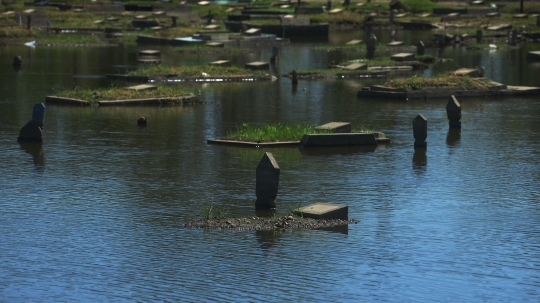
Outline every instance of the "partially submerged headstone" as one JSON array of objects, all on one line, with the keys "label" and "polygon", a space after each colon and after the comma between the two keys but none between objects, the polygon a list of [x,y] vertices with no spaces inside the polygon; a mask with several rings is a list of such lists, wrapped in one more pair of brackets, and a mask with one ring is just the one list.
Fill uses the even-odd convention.
[{"label": "partially submerged headstone", "polygon": [[483,32],[482,30],[477,30],[476,35],[476,41],[477,43],[481,43],[482,42]]},{"label": "partially submerged headstone", "polygon": [[427,134],[427,119],[425,118],[420,114],[413,119],[413,133],[415,140],[414,145],[415,149],[417,147],[426,147],[427,145],[427,140],[426,142]]},{"label": "partially submerged headstone", "polygon": [[21,128],[17,142],[42,142],[42,133],[44,121],[45,107],[44,103],[36,103],[33,108],[32,120],[31,120],[25,125]]},{"label": "partially submerged headstone", "polygon": [[22,65],[22,57],[20,56],[15,56],[13,59],[13,64],[14,66],[18,66]]},{"label": "partially submerged headstone", "polygon": [[316,127],[316,129],[319,129],[332,130],[333,133],[351,133],[352,129],[351,124],[350,122],[331,122]]},{"label": "partially submerged headstone", "polygon": [[278,55],[279,49],[277,46],[273,46],[272,48],[271,59],[270,57],[270,62],[275,62]]},{"label": "partially submerged headstone", "polygon": [[423,56],[425,53],[425,46],[423,42],[421,41],[419,41],[416,46],[417,48],[417,55],[419,56]]},{"label": "partially submerged headstone", "polygon": [[137,120],[137,124],[141,126],[143,126],[147,125],[147,119],[144,117],[139,117]]},{"label": "partially submerged headstone", "polygon": [[298,81],[297,74],[296,70],[293,70],[291,73],[292,84],[294,85],[298,84]]},{"label": "partially submerged headstone", "polygon": [[370,35],[367,42],[367,59],[374,59],[375,55],[376,47],[377,43],[377,39],[375,35],[376,34],[370,34]]},{"label": "partially submerged headstone", "polygon": [[457,99],[456,99],[454,95],[451,95],[446,106],[447,116],[449,120],[449,127],[452,128],[460,128],[461,126],[461,121],[460,123],[461,115],[461,106]]},{"label": "partially submerged headstone", "polygon": [[255,206],[256,210],[265,209],[272,209],[277,207],[275,201],[278,193],[280,170],[278,165],[272,154],[273,153],[266,152],[260,162],[256,169],[256,196],[257,198]]},{"label": "partially submerged headstone", "polygon": [[348,220],[348,205],[336,205],[324,203],[315,203],[298,209],[294,214],[308,218],[321,219],[335,219]]}]

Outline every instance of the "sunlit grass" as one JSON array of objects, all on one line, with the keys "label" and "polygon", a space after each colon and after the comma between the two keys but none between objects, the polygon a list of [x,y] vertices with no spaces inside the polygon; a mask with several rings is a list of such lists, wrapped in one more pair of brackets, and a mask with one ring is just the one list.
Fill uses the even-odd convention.
[{"label": "sunlit grass", "polygon": [[382,85],[393,88],[399,88],[409,90],[420,90],[426,88],[448,88],[452,87],[463,88],[484,88],[488,87],[490,80],[483,78],[473,78],[466,76],[457,76],[447,75],[445,76],[438,76],[427,78],[421,76],[417,76],[401,79],[389,79]]},{"label": "sunlit grass", "polygon": [[155,90],[146,90],[138,91],[126,89],[125,87],[114,87],[104,88],[88,89],[76,88],[72,90],[66,90],[55,93],[55,96],[75,99],[89,101],[89,102],[123,100],[154,98],[171,98],[185,96],[189,94],[189,92],[174,86],[160,86]]},{"label": "sunlit grass", "polygon": [[236,129],[229,131],[223,139],[230,140],[252,142],[265,142],[288,141],[300,141],[305,134],[324,133],[331,133],[331,130],[321,129],[317,129],[312,123],[296,124],[283,124],[281,123],[256,126],[245,123],[243,125],[236,127]]}]

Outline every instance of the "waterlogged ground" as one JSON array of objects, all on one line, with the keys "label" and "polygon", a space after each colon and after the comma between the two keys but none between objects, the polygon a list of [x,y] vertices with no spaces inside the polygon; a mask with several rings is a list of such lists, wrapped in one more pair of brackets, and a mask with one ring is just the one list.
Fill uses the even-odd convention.
[{"label": "waterlogged ground", "polygon": [[[205,105],[189,107],[159,107],[84,108],[47,105],[43,145],[31,147],[16,144],[17,131],[29,120],[32,106],[57,89],[111,85],[101,75],[136,65],[136,49],[120,46],[117,50],[0,47],[1,55],[11,58],[18,53],[25,59],[21,70],[0,69],[0,164],[2,175],[0,182],[0,298],[1,302],[342,302],[536,302],[540,294],[539,171],[540,103],[537,97],[462,99],[462,130],[449,130],[444,100],[401,101],[356,99],[356,91],[371,80],[301,81],[294,90],[288,78],[266,83],[198,84],[185,86],[206,101]],[[271,152],[281,168],[277,213],[286,215],[292,206],[321,202],[349,205],[349,217],[360,221],[335,229],[250,231],[193,229],[183,224],[203,217],[204,206],[212,202],[229,217],[255,217],[255,168],[266,151]],[[292,148],[257,149],[210,145],[205,140],[223,137],[227,130],[243,123],[280,123],[346,121],[385,133],[393,142],[373,149],[348,148],[307,150]],[[429,52],[457,59],[448,66],[432,67],[426,74],[456,67],[485,66],[487,76],[500,83],[533,86],[539,66],[527,63],[523,54],[508,52],[470,53],[451,48]],[[292,47],[281,50],[278,75],[294,69],[314,69],[328,64],[340,55]],[[428,119],[428,149],[414,150],[411,121],[419,113]],[[163,49],[163,61],[181,63],[215,61],[221,57],[176,55]],[[270,49],[230,58],[240,63],[270,57]],[[138,116],[148,117],[147,128],[136,126]],[[361,38],[357,33],[348,33],[339,39]],[[399,31],[400,39],[417,39]]]}]

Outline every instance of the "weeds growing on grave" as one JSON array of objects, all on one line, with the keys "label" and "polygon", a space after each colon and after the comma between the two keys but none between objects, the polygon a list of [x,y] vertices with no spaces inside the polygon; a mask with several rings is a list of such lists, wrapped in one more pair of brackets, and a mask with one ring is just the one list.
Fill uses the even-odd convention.
[{"label": "weeds growing on grave", "polygon": [[403,79],[389,79],[382,85],[385,86],[395,88],[400,88],[408,90],[420,90],[426,88],[484,88],[488,87],[490,80],[483,78],[473,78],[466,76],[455,76],[451,75],[439,76],[428,78],[422,76],[416,75],[411,77]]},{"label": "weeds growing on grave", "polygon": [[208,203],[204,204],[201,210],[202,215],[205,219],[209,219],[213,217],[213,211],[214,203],[213,201]]},{"label": "weeds growing on grave", "polygon": [[189,95],[189,92],[174,86],[160,86],[155,90],[145,90],[139,91],[131,90],[118,86],[114,85],[108,88],[82,89],[84,88],[77,87],[71,90],[66,90],[55,93],[55,96],[74,99],[89,101],[89,102],[123,100],[154,98],[174,98]]},{"label": "weeds growing on grave", "polygon": [[170,66],[156,65],[154,66],[144,67],[131,71],[126,74],[131,75],[160,76],[164,77],[168,75],[176,75],[179,77],[228,77],[237,76],[264,75],[268,73],[268,71],[255,71],[236,66],[227,67],[212,65],[177,66]]},{"label": "weeds growing on grave", "polygon": [[321,129],[317,129],[312,123],[296,124],[284,124],[280,123],[257,126],[245,123],[228,132],[226,136],[222,139],[229,140],[252,142],[259,142],[257,143],[265,142],[288,141],[299,141],[305,134],[326,133],[331,133],[331,130]]}]

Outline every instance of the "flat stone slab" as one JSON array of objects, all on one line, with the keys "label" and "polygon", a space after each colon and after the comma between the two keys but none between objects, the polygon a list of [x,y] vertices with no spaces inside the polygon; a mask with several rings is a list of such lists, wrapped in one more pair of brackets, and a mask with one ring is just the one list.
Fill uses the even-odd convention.
[{"label": "flat stone slab", "polygon": [[402,41],[394,41],[387,44],[387,45],[392,47],[396,46],[400,46],[404,45],[404,42]]},{"label": "flat stone slab", "polygon": [[494,13],[490,13],[486,14],[486,17],[490,18],[499,17],[501,16],[501,14],[497,12],[492,12]]},{"label": "flat stone slab", "polygon": [[139,58],[138,57],[137,62],[142,63],[161,63],[161,59],[158,57],[154,58]]},{"label": "flat stone slab", "polygon": [[220,42],[209,42],[205,44],[210,47],[220,48],[222,48],[226,45],[224,43]]},{"label": "flat stone slab", "polygon": [[540,60],[540,51],[529,51],[527,55],[527,59]]},{"label": "flat stone slab", "polygon": [[259,35],[261,34],[261,29],[256,28],[252,28],[250,29],[249,29],[244,32],[245,34],[250,36]]},{"label": "flat stone slab", "polygon": [[217,60],[219,61],[215,61],[208,63],[211,65],[223,66],[230,67],[231,65],[231,61],[229,60]]},{"label": "flat stone slab", "polygon": [[414,54],[412,53],[400,53],[391,56],[391,60],[398,61],[398,62],[407,61],[413,61],[414,59]]},{"label": "flat stone slab", "polygon": [[351,133],[352,129],[351,124],[350,122],[330,122],[316,127],[316,129],[320,129],[331,130],[335,133]]},{"label": "flat stone slab", "polygon": [[202,6],[206,6],[210,4],[210,2],[208,1],[201,1],[197,3],[198,5]]},{"label": "flat stone slab", "polygon": [[348,70],[360,70],[367,69],[367,64],[363,63],[354,63],[343,67],[343,69]]},{"label": "flat stone slab", "polygon": [[294,214],[299,214],[304,217],[318,219],[335,219],[348,220],[348,206],[344,205],[336,205],[324,203],[316,203],[303,207],[299,208]]},{"label": "flat stone slab", "polygon": [[164,11],[158,11],[151,13],[154,15],[161,16],[166,15],[166,12]]},{"label": "flat stone slab", "polygon": [[246,68],[254,70],[262,70],[269,69],[269,63],[267,62],[255,61],[257,62],[246,63],[245,66]]},{"label": "flat stone slab", "polygon": [[517,14],[512,17],[515,19],[521,19],[528,18],[528,14]]},{"label": "flat stone slab", "polygon": [[207,144],[225,145],[232,146],[239,146],[259,148],[262,147],[298,147],[300,141],[288,141],[266,142],[259,142],[261,143],[254,142],[240,141],[230,140],[216,139],[211,140],[207,140]]},{"label": "flat stone slab", "polygon": [[335,14],[339,13],[343,11],[343,9],[339,8],[335,8],[337,9],[333,9],[327,12],[330,14]]},{"label": "flat stone slab", "polygon": [[92,23],[96,24],[101,24],[105,22],[104,20],[97,20]]},{"label": "flat stone slab", "polygon": [[221,26],[214,24],[210,24],[212,25],[208,25],[204,27],[204,28],[208,30],[213,30],[221,28],[219,27]]},{"label": "flat stone slab", "polygon": [[300,143],[300,148],[309,147],[336,146],[342,146],[365,145],[377,145],[377,143],[374,134],[362,133],[337,133],[335,134],[305,134],[302,139]]},{"label": "flat stone slab", "polygon": [[147,18],[147,16],[143,15],[138,15],[134,17],[134,19],[141,20],[146,20]]},{"label": "flat stone slab", "polygon": [[363,40],[352,40],[348,42],[347,41],[346,45],[354,45],[362,43]]},{"label": "flat stone slab", "polygon": [[155,56],[157,57],[161,56],[161,51],[157,50],[140,50],[139,53],[140,56]]},{"label": "flat stone slab", "polygon": [[35,10],[33,9],[29,9],[22,11],[26,14],[30,14],[35,12]]},{"label": "flat stone slab", "polygon": [[474,68],[461,68],[453,72],[453,75],[460,76],[468,76],[474,78],[476,78],[480,76],[480,72],[478,69]]},{"label": "flat stone slab", "polygon": [[146,84],[142,84],[140,85],[139,85],[128,87],[126,89],[138,91],[151,90],[156,90],[157,88],[157,86],[155,85]]},{"label": "flat stone slab", "polygon": [[512,25],[508,24],[501,24],[503,25],[492,26],[487,28],[487,30],[492,31],[500,31],[505,30],[512,29]]}]

